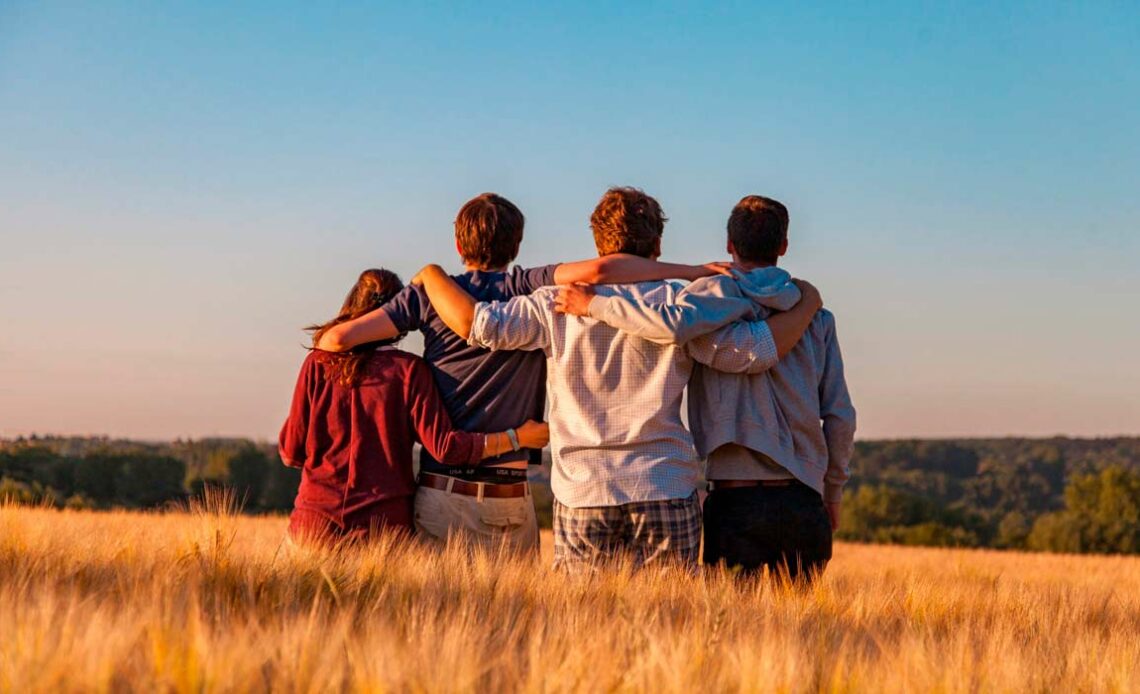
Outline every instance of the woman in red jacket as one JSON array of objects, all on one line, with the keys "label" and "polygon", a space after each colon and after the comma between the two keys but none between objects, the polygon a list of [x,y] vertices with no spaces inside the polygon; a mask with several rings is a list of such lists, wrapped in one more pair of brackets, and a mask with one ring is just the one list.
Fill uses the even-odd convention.
[{"label": "woman in red jacket", "polygon": [[[289,416],[280,433],[279,448],[284,464],[302,469],[302,478],[290,519],[289,534],[296,538],[318,538],[322,540],[366,539],[387,528],[412,532],[415,483],[413,472],[413,443],[420,442],[435,459],[447,464],[474,466],[482,459],[502,454],[515,447],[540,448],[548,444],[548,425],[528,420],[511,433],[470,433],[454,430],[428,366],[420,357],[391,347],[397,340],[369,343],[342,354],[312,350],[301,367]],[[337,318],[312,328],[314,345],[331,326],[363,315],[383,305],[403,287],[398,277],[388,270],[366,269],[349,293]]]}]

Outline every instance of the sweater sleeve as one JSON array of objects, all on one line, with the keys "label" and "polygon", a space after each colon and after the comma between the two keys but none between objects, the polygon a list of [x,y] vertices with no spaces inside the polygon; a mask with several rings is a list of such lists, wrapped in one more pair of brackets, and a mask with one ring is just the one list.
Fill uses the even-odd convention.
[{"label": "sweater sleeve", "polygon": [[826,351],[823,371],[819,386],[820,410],[824,435],[828,451],[828,467],[825,476],[824,501],[833,502],[840,501],[843,488],[850,475],[849,463],[853,453],[856,424],[856,414],[845,379],[843,362],[835,330],[834,319],[830,314],[826,314],[828,328],[825,334]]},{"label": "sweater sleeve", "polygon": [[696,337],[685,345],[687,352],[697,362],[720,372],[753,375],[769,370],[778,363],[778,349],[771,330],[764,320],[746,320],[733,323],[710,333]]},{"label": "sweater sleeve", "polygon": [[735,282],[731,278],[716,277],[697,280],[664,302],[652,303],[637,301],[618,295],[598,295],[593,297],[589,305],[589,316],[624,332],[658,344],[682,344],[738,320],[754,318],[755,313],[752,301],[741,294]]},{"label": "sweater sleeve", "polygon": [[428,367],[421,359],[414,359],[411,364],[406,382],[407,390],[406,399],[411,426],[418,440],[435,460],[447,465],[477,465],[484,453],[484,435],[454,430],[451,420],[444,407],[442,399]]},{"label": "sweater sleeve", "polygon": [[299,371],[288,416],[279,434],[279,454],[283,463],[290,467],[304,467],[308,457],[307,442],[312,405],[311,390],[314,381],[316,365],[311,352]]}]

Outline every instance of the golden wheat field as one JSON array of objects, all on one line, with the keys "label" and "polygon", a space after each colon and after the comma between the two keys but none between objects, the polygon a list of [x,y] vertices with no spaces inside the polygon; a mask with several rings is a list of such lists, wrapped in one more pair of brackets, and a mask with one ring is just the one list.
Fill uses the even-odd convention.
[{"label": "golden wheat field", "polygon": [[0,506],[0,688],[6,691],[532,691],[944,691],[1140,691],[1140,560],[840,545],[823,581],[804,591],[765,582],[742,584],[720,571],[693,577],[677,570],[613,571],[572,579],[549,571],[549,535],[542,564],[483,554],[471,558],[458,546],[443,552],[391,543],[339,554],[301,549],[282,542],[285,519],[237,516],[223,507],[161,514],[76,512]]}]

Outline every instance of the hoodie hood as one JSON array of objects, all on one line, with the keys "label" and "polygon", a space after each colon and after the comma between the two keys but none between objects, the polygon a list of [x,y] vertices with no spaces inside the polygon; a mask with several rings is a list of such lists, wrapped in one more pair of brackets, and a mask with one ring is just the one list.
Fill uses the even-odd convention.
[{"label": "hoodie hood", "polygon": [[732,272],[742,293],[756,304],[777,311],[788,311],[801,299],[801,292],[791,280],[790,273],[780,268],[773,266],[755,269],[744,273],[734,268]]}]

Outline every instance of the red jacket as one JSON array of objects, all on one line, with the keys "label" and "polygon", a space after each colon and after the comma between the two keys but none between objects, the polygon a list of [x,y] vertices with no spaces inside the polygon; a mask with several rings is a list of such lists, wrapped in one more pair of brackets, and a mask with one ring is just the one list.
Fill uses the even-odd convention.
[{"label": "red jacket", "polygon": [[426,362],[416,356],[390,347],[374,351],[362,369],[363,379],[354,387],[339,385],[330,366],[339,355],[318,351],[310,352],[300,370],[289,416],[280,433],[279,450],[284,464],[304,469],[294,507],[323,515],[338,526],[366,524],[369,509],[382,501],[414,495],[413,444],[419,441],[435,459],[448,464],[474,466],[483,458],[484,435],[454,431]]}]

